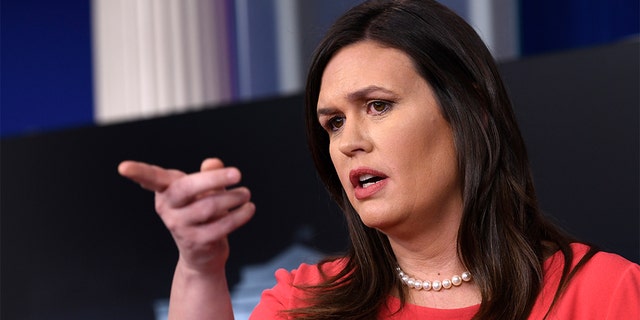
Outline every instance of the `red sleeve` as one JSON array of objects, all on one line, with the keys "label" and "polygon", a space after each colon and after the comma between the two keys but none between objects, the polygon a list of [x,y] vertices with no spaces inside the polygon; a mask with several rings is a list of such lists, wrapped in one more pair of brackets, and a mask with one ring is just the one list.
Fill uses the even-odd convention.
[{"label": "red sleeve", "polygon": [[[310,265],[302,263],[297,269],[290,272],[283,269],[277,270],[275,274],[276,284],[273,288],[263,291],[260,302],[255,308],[252,313],[250,319],[289,319],[286,313],[280,311],[303,307],[305,306],[305,292],[295,286],[317,284],[323,280],[317,265]],[[339,272],[344,266],[340,259],[324,264],[322,268],[327,275],[335,274]]]},{"label": "red sleeve", "polygon": [[259,304],[255,308],[252,313],[250,319],[287,319],[286,315],[281,313],[282,310],[288,309],[293,295],[294,287],[292,286],[295,270],[290,273],[284,269],[280,269],[275,272],[276,284],[273,288],[269,289],[263,291]]}]

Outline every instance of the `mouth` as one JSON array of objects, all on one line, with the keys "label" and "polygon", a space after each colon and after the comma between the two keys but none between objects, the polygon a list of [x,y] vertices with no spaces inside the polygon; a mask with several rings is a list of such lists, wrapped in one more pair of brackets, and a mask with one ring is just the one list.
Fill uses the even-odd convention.
[{"label": "mouth", "polygon": [[367,188],[367,187],[372,185],[375,184],[383,179],[383,178],[376,176],[368,174],[364,175],[359,177],[359,183],[362,188]]},{"label": "mouth", "polygon": [[381,172],[366,168],[360,168],[351,171],[349,177],[354,190],[354,195],[357,200],[364,201],[373,197],[384,188],[388,181],[388,176]]},{"label": "mouth", "polygon": [[379,183],[388,177],[384,174],[375,170],[367,169],[358,169],[350,171],[350,180],[354,188],[367,188],[374,185]]}]

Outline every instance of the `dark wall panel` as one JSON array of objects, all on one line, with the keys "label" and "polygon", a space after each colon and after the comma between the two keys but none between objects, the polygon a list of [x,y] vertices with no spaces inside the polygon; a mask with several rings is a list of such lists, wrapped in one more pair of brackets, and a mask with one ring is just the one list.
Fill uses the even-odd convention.
[{"label": "dark wall panel", "polygon": [[579,238],[601,245],[603,249],[615,251],[636,262],[640,260],[639,242],[640,209],[639,156],[640,138],[639,125],[640,91],[639,41],[631,41],[613,45],[549,55],[503,64],[501,69],[514,103],[514,108],[527,144],[539,198],[543,209]]}]

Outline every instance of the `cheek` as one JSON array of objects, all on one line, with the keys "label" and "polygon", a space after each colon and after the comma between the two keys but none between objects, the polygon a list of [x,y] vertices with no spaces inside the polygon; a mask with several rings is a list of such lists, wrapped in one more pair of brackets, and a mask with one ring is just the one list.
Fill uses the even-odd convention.
[{"label": "cheek", "polygon": [[407,126],[400,125],[385,129],[375,133],[376,146],[385,158],[385,162],[394,169],[403,170],[416,170],[415,166],[416,162],[423,163],[424,159],[424,137],[414,133],[420,129],[412,130],[406,130]]},{"label": "cheek", "polygon": [[407,177],[407,183],[413,184],[417,188],[425,188],[425,180],[428,186],[435,181],[446,171],[448,173],[451,159],[451,151],[450,140],[447,135],[447,131],[443,129],[439,123],[431,121],[430,122],[414,123],[404,128],[409,127],[413,129],[407,131],[402,134],[403,139],[396,139],[388,142],[388,146],[391,154],[397,159],[397,164]]}]

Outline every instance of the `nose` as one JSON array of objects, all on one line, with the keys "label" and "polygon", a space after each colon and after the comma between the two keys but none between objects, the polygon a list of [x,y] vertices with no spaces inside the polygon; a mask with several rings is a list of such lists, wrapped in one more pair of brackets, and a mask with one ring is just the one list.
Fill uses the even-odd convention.
[{"label": "nose", "polygon": [[351,121],[346,121],[343,125],[341,134],[339,136],[338,147],[341,153],[349,157],[352,157],[360,153],[365,153],[370,152],[373,146],[369,133],[367,125],[356,119],[352,118]]}]

